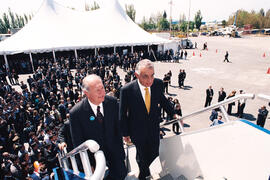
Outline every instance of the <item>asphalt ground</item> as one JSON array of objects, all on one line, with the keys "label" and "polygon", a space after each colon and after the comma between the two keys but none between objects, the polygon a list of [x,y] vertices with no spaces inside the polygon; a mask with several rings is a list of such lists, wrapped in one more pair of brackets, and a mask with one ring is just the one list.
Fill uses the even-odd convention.
[{"label": "asphalt ground", "polygon": [[[155,62],[155,77],[162,79],[165,73],[168,73],[170,69],[172,72],[171,86],[169,86],[169,93],[165,96],[170,96],[179,100],[181,105],[183,115],[189,114],[203,108],[204,106],[206,95],[206,89],[211,85],[214,91],[214,96],[211,104],[217,103],[218,92],[222,86],[228,96],[232,90],[236,90],[238,95],[241,88],[246,93],[252,93],[256,95],[260,93],[270,95],[270,74],[267,74],[267,71],[270,66],[270,50],[269,46],[270,42],[270,37],[263,37],[245,36],[241,38],[211,37],[200,36],[190,38],[193,43],[197,42],[197,49],[187,49],[188,55],[187,60],[181,60],[177,63],[173,62]],[[267,102],[256,98],[253,100],[247,100],[246,106],[244,110],[244,118],[252,122],[256,123],[256,120],[259,108],[263,105],[270,109]],[[195,117],[185,120],[185,131],[191,131],[210,126],[209,116],[211,112],[209,111]],[[187,75],[184,83],[185,87],[183,88],[178,88],[178,74],[180,69],[185,69]],[[230,63],[223,62],[226,51],[229,51],[229,59]],[[122,69],[117,69],[123,82],[125,73]],[[26,83],[28,75],[20,75],[19,81],[23,80]],[[265,128],[270,130],[270,119],[268,118],[265,125]],[[207,42],[208,50],[202,50],[203,43]],[[238,107],[234,105],[232,113],[236,113]],[[12,86],[19,91],[21,90],[19,86]],[[233,114],[230,119],[235,120],[237,119]],[[265,57],[262,56],[265,52]]]},{"label": "asphalt ground", "polygon": [[[182,109],[182,114],[187,115],[203,108],[206,97],[206,89],[211,85],[214,91],[214,96],[211,104],[217,103],[218,96],[218,92],[222,86],[228,95],[234,89],[239,95],[239,90],[244,90],[245,93],[252,93],[256,95],[260,93],[270,96],[270,74],[267,74],[267,71],[270,66],[270,37],[261,37],[245,36],[241,38],[213,37],[198,37],[190,38],[194,44],[196,41],[198,49],[193,49],[187,50],[188,54],[187,60],[181,60],[177,63],[171,62],[155,62],[155,77],[162,79],[165,73],[172,71],[171,87],[169,85],[169,96],[179,99]],[[208,111],[197,116],[184,120],[185,126],[184,130],[187,132],[197,130],[208,127],[212,123],[209,119],[211,112]],[[263,104],[270,110],[267,102],[256,98],[253,100],[247,100],[244,112],[244,118],[256,124],[258,110]],[[185,81],[185,88],[178,88],[178,74],[180,69],[185,69],[187,75]],[[131,157],[132,170],[137,173],[138,169],[135,162],[135,154],[134,149],[130,151]],[[153,164],[151,170],[152,174],[156,174],[161,171],[158,158]],[[264,127],[270,131],[270,115],[269,114]],[[226,51],[229,51],[229,59],[230,63],[223,62]],[[123,82],[125,73],[121,69],[117,69]],[[166,132],[167,136],[173,135],[170,124]],[[21,75],[19,81],[23,80],[26,83],[28,75]],[[203,43],[207,42],[208,50],[202,50]],[[236,120],[238,119],[235,115],[229,116],[230,120]],[[237,106],[233,106],[232,114],[237,112]],[[13,86],[16,90],[21,91],[20,86]],[[265,57],[262,56],[265,52]],[[194,51],[195,56],[192,55]]]}]

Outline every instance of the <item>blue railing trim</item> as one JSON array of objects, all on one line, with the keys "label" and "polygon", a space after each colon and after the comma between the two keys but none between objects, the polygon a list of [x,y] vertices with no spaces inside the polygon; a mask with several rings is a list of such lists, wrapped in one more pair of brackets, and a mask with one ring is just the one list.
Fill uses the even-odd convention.
[{"label": "blue railing trim", "polygon": [[242,119],[239,120],[249,125],[262,131],[268,134],[270,134],[270,131],[264,128],[262,128],[262,127],[255,124],[249,121]]},{"label": "blue railing trim", "polygon": [[60,168],[58,167],[53,169],[54,174],[54,178],[55,180],[59,180],[58,175],[56,169]]},{"label": "blue railing trim", "polygon": [[[81,172],[80,171],[78,176],[81,178],[85,178],[85,174]],[[67,171],[71,173],[74,174],[74,171],[70,169]]]}]

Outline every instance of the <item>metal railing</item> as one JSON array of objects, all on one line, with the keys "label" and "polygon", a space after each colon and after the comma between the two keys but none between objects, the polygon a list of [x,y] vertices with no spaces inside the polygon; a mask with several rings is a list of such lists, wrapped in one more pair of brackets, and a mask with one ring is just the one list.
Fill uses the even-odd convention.
[{"label": "metal railing", "polygon": [[[223,115],[224,119],[228,122],[230,121],[229,117],[226,111],[225,105],[227,105],[231,103],[235,102],[242,99],[254,99],[255,97],[255,95],[253,94],[240,94],[225,100],[213,105],[206,107],[202,109],[189,114],[184,116],[179,119],[175,119],[165,123],[161,125],[161,127],[165,127],[166,126],[174,123],[177,122],[179,123],[181,132],[183,133],[184,131],[184,129],[181,123],[178,122],[186,119],[193,117],[198,115],[206,111],[207,111],[218,108],[220,109]],[[268,96],[269,97],[270,99],[270,96]],[[264,95],[263,97],[265,97]]]},{"label": "metal railing", "polygon": [[[73,173],[78,176],[80,172],[79,172],[75,156],[77,154],[79,154],[82,163],[85,176],[84,178],[90,180],[98,180],[103,179],[105,173],[106,167],[106,162],[104,154],[101,150],[99,150],[100,146],[93,140],[88,140],[83,143],[68,153],[63,152],[59,153],[59,157],[60,167],[61,167],[66,171],[70,170],[69,168],[69,164],[68,159],[70,159],[72,167]],[[88,152],[88,150],[94,154],[96,165],[94,173],[92,172],[92,168],[89,160],[87,150]]]},{"label": "metal railing", "polygon": [[266,101],[270,103],[270,96],[268,95],[262,94],[258,94],[257,96],[258,98]]}]

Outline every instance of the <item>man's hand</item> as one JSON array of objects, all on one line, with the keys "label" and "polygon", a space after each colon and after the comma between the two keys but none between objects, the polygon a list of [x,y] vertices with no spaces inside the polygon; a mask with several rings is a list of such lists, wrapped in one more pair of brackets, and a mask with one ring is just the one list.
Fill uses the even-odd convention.
[{"label": "man's hand", "polygon": [[58,147],[62,152],[66,146],[67,148],[67,144],[64,142],[58,144]]},{"label": "man's hand", "polygon": [[[173,118],[176,119],[180,119],[181,118],[178,114],[174,114]],[[183,120],[180,120],[180,122],[182,126],[183,128],[184,126]]]},{"label": "man's hand", "polygon": [[174,114],[173,117],[175,119],[180,119],[180,116],[178,114]]}]

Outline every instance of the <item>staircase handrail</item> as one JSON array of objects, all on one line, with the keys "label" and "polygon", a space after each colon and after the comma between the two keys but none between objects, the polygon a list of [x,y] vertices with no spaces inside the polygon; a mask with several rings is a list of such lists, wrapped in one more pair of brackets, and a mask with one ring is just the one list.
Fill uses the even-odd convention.
[{"label": "staircase handrail", "polygon": [[[97,144],[97,142],[93,140],[88,140],[83,143],[68,153],[59,153],[59,155],[60,167],[65,168],[63,169],[67,171],[69,170],[68,165],[68,161],[66,161],[70,158],[72,166],[73,172],[74,174],[79,175],[80,172],[79,172],[77,164],[75,157],[76,154],[80,154],[81,161],[83,166],[85,177],[83,178],[90,180],[98,180],[103,179],[105,173],[106,167],[106,162],[105,157],[103,151],[99,150],[100,148],[99,144]],[[93,153],[94,153],[94,157],[96,162],[96,165],[94,173],[92,171],[92,167],[91,167],[87,152],[88,150]]]}]

